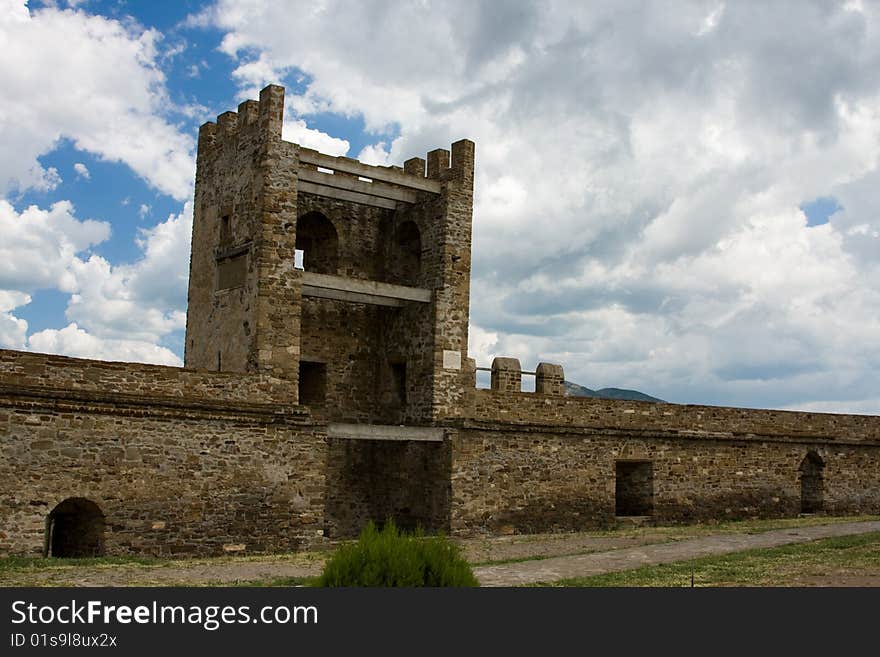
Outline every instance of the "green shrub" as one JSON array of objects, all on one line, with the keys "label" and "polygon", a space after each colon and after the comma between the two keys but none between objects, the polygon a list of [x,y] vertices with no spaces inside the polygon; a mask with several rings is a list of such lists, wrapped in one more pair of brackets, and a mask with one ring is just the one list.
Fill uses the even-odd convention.
[{"label": "green shrub", "polygon": [[380,532],[371,521],[362,532],[357,542],[340,547],[328,561],[316,586],[334,587],[345,586],[378,587],[437,587],[452,586],[461,587],[478,585],[469,565],[460,555],[458,548],[443,536],[426,536],[419,530],[414,534],[402,533],[390,519]]}]

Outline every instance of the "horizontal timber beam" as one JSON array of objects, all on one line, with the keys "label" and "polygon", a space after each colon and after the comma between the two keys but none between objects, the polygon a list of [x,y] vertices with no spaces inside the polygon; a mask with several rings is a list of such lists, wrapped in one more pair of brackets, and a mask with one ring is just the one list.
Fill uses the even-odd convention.
[{"label": "horizontal timber beam", "polygon": [[361,424],[329,423],[327,430],[328,437],[333,438],[360,440],[405,441],[442,442],[444,437],[444,428],[426,427],[418,427],[398,425],[379,425]]},{"label": "horizontal timber beam", "polygon": [[340,171],[351,174],[415,189],[440,194],[441,186],[439,182],[404,173],[401,171],[386,167],[380,167],[362,164],[356,160],[349,158],[329,156],[310,149],[300,149],[300,162],[336,171]]},{"label": "horizontal timber beam", "polygon": [[310,272],[302,272],[302,296],[327,298],[350,302],[399,307],[408,302],[430,303],[432,296],[431,291],[427,289],[390,284],[377,281],[363,280]]},{"label": "horizontal timber beam", "polygon": [[297,172],[299,180],[318,184],[342,190],[355,192],[386,199],[408,203],[415,203],[417,199],[417,193],[411,190],[378,182],[367,182],[351,176],[341,175],[336,175],[308,169],[301,169]]},{"label": "horizontal timber beam", "polygon": [[329,198],[347,201],[394,210],[399,204],[395,201],[358,192],[345,190],[320,184],[312,183],[304,180],[300,180],[297,185],[299,191]]}]

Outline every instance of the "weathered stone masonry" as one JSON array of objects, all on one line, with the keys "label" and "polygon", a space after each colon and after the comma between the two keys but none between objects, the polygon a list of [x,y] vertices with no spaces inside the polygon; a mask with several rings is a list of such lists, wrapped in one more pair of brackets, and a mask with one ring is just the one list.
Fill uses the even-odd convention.
[{"label": "weathered stone masonry", "polygon": [[[526,374],[514,358],[495,358],[491,390],[475,389],[476,363],[467,356],[474,145],[466,139],[395,167],[372,167],[348,158],[328,156],[282,140],[283,88],[274,86],[200,129],[184,368],[102,362],[0,350],[0,554],[207,554],[296,550],[355,533],[370,519],[464,534],[582,529],[613,524],[621,516],[646,516],[662,522],[818,513],[880,513],[880,418],[573,398],[565,397],[562,366],[543,362]],[[535,393],[521,393],[523,376],[535,376]]]},{"label": "weathered stone masonry", "polygon": [[42,554],[46,546],[48,514],[66,499],[85,499],[97,504],[105,518],[102,551],[111,554],[138,553],[221,553],[225,550],[282,551],[313,545],[322,533],[326,436],[309,422],[307,410],[271,401],[273,387],[260,377],[195,372],[165,367],[88,361],[0,350],[0,500],[2,504],[0,543],[1,552]]}]

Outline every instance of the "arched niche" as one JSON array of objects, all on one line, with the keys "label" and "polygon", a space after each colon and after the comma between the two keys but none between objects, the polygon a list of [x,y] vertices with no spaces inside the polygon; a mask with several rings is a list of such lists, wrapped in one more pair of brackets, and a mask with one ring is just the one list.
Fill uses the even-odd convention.
[{"label": "arched niche", "polygon": [[824,471],[825,463],[816,452],[811,450],[805,456],[801,462],[799,469],[799,473],[801,492],[801,513],[816,513],[822,511],[824,504]]},{"label": "arched niche", "polygon": [[337,232],[332,222],[320,212],[309,212],[298,219],[296,230],[296,240],[295,249],[302,252],[302,268],[308,272],[327,274],[336,274],[338,266],[338,237]]}]

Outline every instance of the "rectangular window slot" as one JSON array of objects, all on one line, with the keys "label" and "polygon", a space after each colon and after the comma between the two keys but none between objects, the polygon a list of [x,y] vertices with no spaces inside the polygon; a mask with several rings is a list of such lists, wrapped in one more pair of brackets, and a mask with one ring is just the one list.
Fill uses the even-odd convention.
[{"label": "rectangular window slot", "polygon": [[222,247],[228,246],[232,240],[231,218],[228,214],[221,217],[219,233],[219,245]]},{"label": "rectangular window slot", "polygon": [[317,171],[319,172],[333,175],[335,173],[334,170],[322,167],[317,167]]},{"label": "rectangular window slot", "polygon": [[360,177],[359,175],[358,180],[363,182],[372,183],[373,181],[373,179],[361,176]]}]

